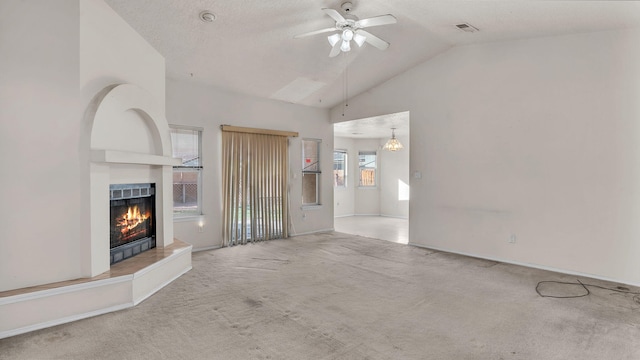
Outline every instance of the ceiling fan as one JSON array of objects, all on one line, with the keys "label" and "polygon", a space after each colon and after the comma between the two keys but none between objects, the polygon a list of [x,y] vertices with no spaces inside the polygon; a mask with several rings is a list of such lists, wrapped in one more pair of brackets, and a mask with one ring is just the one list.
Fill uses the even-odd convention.
[{"label": "ceiling fan", "polygon": [[362,29],[370,27],[397,23],[397,19],[393,15],[389,14],[359,20],[356,16],[350,14],[353,6],[351,2],[345,2],[341,6],[347,16],[341,15],[337,10],[328,8],[322,8],[324,12],[336,21],[335,26],[305,33],[294,36],[294,38],[301,38],[313,35],[336,31],[338,32],[328,36],[328,40],[332,48],[329,54],[330,57],[336,57],[341,51],[346,52],[351,51],[351,39],[360,47],[366,42],[379,49],[384,50],[388,48],[390,43]]}]

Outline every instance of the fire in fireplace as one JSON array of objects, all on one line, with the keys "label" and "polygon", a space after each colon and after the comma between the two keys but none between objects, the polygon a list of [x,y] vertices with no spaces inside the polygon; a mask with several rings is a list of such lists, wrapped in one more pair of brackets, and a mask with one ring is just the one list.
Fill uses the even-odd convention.
[{"label": "fire in fireplace", "polygon": [[116,263],[130,257],[134,256],[155,246],[155,189],[154,184],[119,184],[110,186],[110,232],[111,264]]}]

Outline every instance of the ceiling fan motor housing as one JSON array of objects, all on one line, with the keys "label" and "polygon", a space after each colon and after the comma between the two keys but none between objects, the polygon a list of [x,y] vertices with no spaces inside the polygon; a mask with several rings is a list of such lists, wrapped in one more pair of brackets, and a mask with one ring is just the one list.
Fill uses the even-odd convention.
[{"label": "ceiling fan motor housing", "polygon": [[353,30],[357,29],[356,22],[356,20],[348,19],[347,18],[345,22],[336,23],[336,28],[340,30],[350,29]]}]

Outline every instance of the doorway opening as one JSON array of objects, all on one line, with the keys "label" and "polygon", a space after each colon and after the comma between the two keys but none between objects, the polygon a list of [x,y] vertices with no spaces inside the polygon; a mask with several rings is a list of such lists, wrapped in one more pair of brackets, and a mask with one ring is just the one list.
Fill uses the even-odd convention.
[{"label": "doorway opening", "polygon": [[[410,175],[410,113],[402,112],[342,122],[334,124],[334,227],[335,231],[408,244]],[[385,150],[385,144],[394,136],[402,145],[402,149],[395,151]]]}]

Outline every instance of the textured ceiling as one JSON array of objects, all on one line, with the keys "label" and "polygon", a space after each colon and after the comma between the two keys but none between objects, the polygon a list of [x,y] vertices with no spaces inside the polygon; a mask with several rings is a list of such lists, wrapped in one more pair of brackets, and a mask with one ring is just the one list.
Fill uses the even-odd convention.
[{"label": "textured ceiling", "polygon": [[[480,1],[354,0],[352,13],[362,19],[383,14],[393,14],[398,20],[397,24],[368,28],[370,32],[392,43],[387,50],[381,51],[367,44],[334,58],[328,58],[330,47],[325,34],[296,39],[294,35],[333,26],[335,22],[320,9],[325,7],[340,9],[341,1],[320,0],[310,1],[288,0],[107,0],[105,1],[166,58],[167,77],[206,83],[232,91],[264,98],[271,98],[304,105],[329,108],[339,104],[348,96],[354,96],[454,46],[458,45],[640,26],[640,1]],[[475,33],[465,33],[453,26],[464,21],[481,30]],[[205,23],[199,19],[199,12],[209,10],[217,16],[213,23]]]},{"label": "textured ceiling", "polygon": [[334,136],[350,138],[366,139],[385,138],[389,138],[392,132],[391,128],[395,129],[396,136],[405,136],[409,135],[409,131],[410,119],[409,112],[399,112],[401,113],[390,114],[361,119],[342,122],[334,124]]}]

